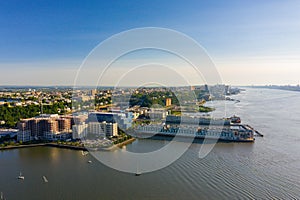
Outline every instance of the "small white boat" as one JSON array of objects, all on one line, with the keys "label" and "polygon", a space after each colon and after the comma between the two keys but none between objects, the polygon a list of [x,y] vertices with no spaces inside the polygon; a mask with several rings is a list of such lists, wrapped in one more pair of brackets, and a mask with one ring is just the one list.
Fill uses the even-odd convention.
[{"label": "small white boat", "polygon": [[141,174],[141,172],[137,172],[136,171],[135,176],[140,176]]},{"label": "small white boat", "polygon": [[141,171],[139,169],[137,164],[137,168],[136,171],[135,176],[140,176],[141,175]]},{"label": "small white boat", "polygon": [[47,180],[46,176],[44,176],[42,177],[45,183],[49,182],[48,181],[48,178]]},{"label": "small white boat", "polygon": [[19,174],[18,179],[24,180],[25,178],[20,171],[20,176]]},{"label": "small white boat", "polygon": [[1,200],[5,200],[4,195],[3,197],[3,192],[1,192],[0,199]]},{"label": "small white boat", "polygon": [[91,159],[90,161],[89,159],[88,163],[92,163]]}]

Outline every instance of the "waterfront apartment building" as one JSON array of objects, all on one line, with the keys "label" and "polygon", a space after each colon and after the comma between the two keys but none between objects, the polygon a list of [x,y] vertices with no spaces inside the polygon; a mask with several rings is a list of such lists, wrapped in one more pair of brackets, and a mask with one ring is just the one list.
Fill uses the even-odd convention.
[{"label": "waterfront apartment building", "polygon": [[117,123],[121,129],[126,129],[130,127],[131,127],[132,123],[133,116],[132,112],[128,112],[124,113],[120,112],[90,112],[88,118],[88,122],[100,122],[100,123],[105,121],[107,123]]},{"label": "waterfront apartment building", "polygon": [[21,119],[18,125],[19,132],[18,133],[18,141],[24,141],[22,142],[33,140],[45,140],[43,139],[50,140],[58,138],[59,138],[64,134],[70,134],[72,129],[71,128],[71,121],[69,117],[61,116],[60,116],[56,114],[43,114],[36,117],[25,119]]},{"label": "waterfront apartment building", "polygon": [[32,136],[31,135],[31,131],[29,130],[21,130],[23,131],[19,131],[17,135],[17,139],[18,141],[27,142],[33,140]]},{"label": "waterfront apartment building", "polygon": [[58,131],[61,132],[70,132],[71,130],[71,119],[69,118],[59,118],[57,119],[58,125]]},{"label": "waterfront apartment building", "polygon": [[88,132],[89,134],[100,135],[105,135],[107,137],[118,136],[118,125],[117,123],[113,123],[104,121],[100,122],[89,122],[88,127]]},{"label": "waterfront apartment building", "polygon": [[103,121],[102,124],[103,122],[103,127],[105,127],[104,131],[107,137],[108,136],[118,136],[118,127],[117,123],[105,123],[105,125]]},{"label": "waterfront apartment building", "polygon": [[86,137],[88,130],[87,131],[88,127],[88,124],[84,123],[80,124],[77,124],[72,126],[72,138],[75,139],[81,139],[85,137]]}]

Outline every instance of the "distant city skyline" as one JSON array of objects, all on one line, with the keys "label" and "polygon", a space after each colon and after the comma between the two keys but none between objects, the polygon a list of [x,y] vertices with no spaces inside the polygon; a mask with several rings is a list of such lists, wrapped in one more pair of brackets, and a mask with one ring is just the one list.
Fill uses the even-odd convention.
[{"label": "distant city skyline", "polygon": [[[128,2],[120,1],[109,2],[93,1],[82,3],[71,1],[47,1],[36,2],[12,1],[4,1],[0,3],[0,70],[0,85],[73,85],[77,71],[84,59],[94,47],[104,40],[115,34],[129,29],[141,27],[160,27],[172,29],[183,33],[191,37],[204,47],[215,64],[224,83],[234,85],[267,85],[272,84],[285,85],[289,84],[296,85],[300,83],[300,12],[300,2],[295,0],[281,1],[196,1],[181,2],[176,0],[171,3],[167,1],[132,1]],[[191,84],[202,84],[201,80],[190,79]],[[142,57],[130,57],[131,61],[146,59]],[[182,73],[191,73],[181,66]],[[88,83],[85,85],[93,85],[94,83]],[[149,63],[153,57],[149,57]],[[179,65],[175,61],[173,65]],[[108,79],[106,85],[110,84]]]}]

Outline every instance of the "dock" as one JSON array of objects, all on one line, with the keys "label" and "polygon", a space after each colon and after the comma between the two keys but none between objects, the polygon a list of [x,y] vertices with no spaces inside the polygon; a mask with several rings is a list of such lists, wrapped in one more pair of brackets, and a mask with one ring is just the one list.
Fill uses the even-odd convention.
[{"label": "dock", "polygon": [[254,137],[255,136],[263,137],[264,135],[258,131],[254,129],[254,128],[249,125],[245,124],[247,125],[241,125],[245,127],[243,128],[246,128],[251,130],[255,133]]}]

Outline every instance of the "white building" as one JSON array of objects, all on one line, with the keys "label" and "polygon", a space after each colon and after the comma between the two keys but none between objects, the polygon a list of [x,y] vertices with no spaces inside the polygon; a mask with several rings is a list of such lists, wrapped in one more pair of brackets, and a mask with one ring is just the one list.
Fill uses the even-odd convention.
[{"label": "white building", "polygon": [[79,139],[84,138],[87,134],[88,124],[83,123],[78,125],[73,125],[72,128],[72,138],[75,139]]},{"label": "white building", "polygon": [[102,122],[103,125],[102,126],[107,137],[108,136],[118,136],[118,128],[117,123],[110,123]]},{"label": "white building", "polygon": [[103,134],[103,131],[102,130],[99,122],[89,122],[88,125],[88,134],[92,134],[99,135]]},{"label": "white building", "polygon": [[113,136],[117,136],[118,134],[118,124],[116,123],[108,123],[105,121],[101,122],[89,122],[88,127],[88,133],[91,134],[102,135],[106,135],[108,137]]}]

